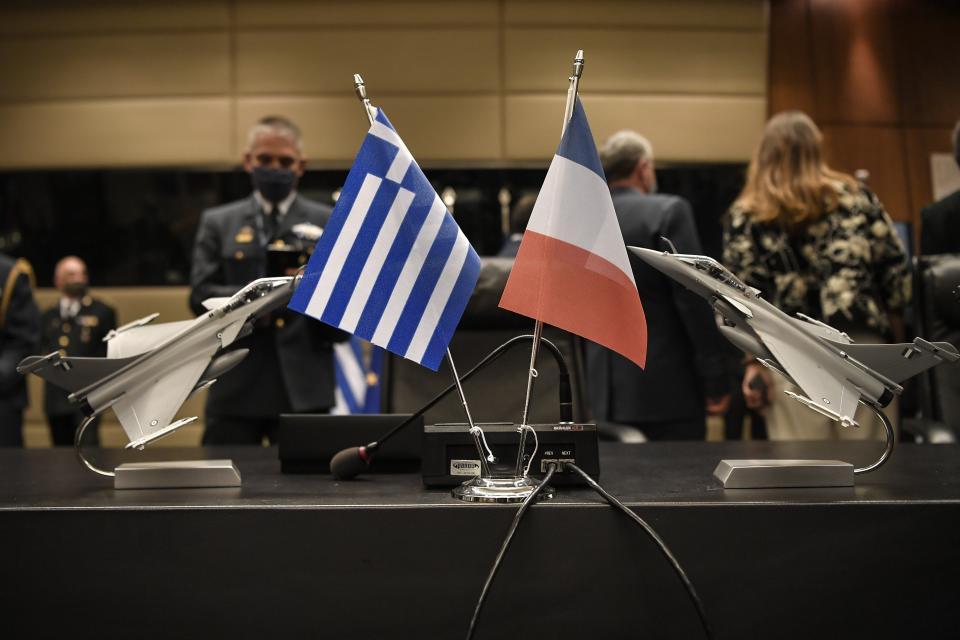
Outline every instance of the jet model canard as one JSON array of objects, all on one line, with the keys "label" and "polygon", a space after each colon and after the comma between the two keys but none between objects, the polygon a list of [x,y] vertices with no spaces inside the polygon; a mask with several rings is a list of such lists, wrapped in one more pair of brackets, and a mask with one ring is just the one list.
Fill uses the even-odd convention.
[{"label": "jet model canard", "polygon": [[121,327],[107,335],[108,355],[104,358],[66,357],[57,352],[44,356],[29,356],[16,367],[22,374],[33,373],[51,384],[71,392],[69,398],[80,405],[88,415],[97,415],[109,408],[113,410],[130,441],[126,448],[139,448],[196,419],[192,417],[170,423],[185,400],[195,392],[210,385],[221,375],[238,364],[248,353],[247,349],[223,350],[248,331],[250,319],[284,305],[292,294],[295,285],[293,277],[256,279],[231,297],[210,299],[204,302],[208,312],[192,320],[152,325],[156,313]]},{"label": "jet model canard", "polygon": [[633,254],[651,266],[708,301],[723,320],[720,330],[729,341],[790,381],[802,390],[804,395],[787,392],[790,397],[845,426],[856,426],[855,413],[861,399],[875,406],[884,407],[903,390],[899,383],[929,368],[945,362],[956,362],[960,357],[955,346],[945,342],[931,343],[919,338],[907,344],[856,344],[845,333],[807,316],[790,317],[760,297],[760,291],[743,283],[714,259],[706,256],[670,253],[635,247],[627,247]]}]

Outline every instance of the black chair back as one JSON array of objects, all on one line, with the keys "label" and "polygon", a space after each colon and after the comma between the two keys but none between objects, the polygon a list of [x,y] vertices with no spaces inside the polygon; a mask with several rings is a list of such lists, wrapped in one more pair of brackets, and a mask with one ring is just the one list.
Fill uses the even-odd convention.
[{"label": "black chair back", "polygon": [[[918,316],[917,321],[922,336],[929,341],[946,341],[960,346],[960,254],[944,254],[942,255],[923,256],[914,260],[915,274],[915,307]],[[956,435],[960,435],[960,363],[942,365],[928,371],[921,381],[922,402],[925,418],[942,423]]]}]

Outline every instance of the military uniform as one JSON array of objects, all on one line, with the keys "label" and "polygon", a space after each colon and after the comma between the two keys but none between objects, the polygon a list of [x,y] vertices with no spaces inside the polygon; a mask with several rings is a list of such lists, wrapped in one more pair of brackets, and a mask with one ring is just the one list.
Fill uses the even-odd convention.
[{"label": "military uniform", "polygon": [[[116,315],[113,308],[87,295],[76,301],[75,309],[63,308],[71,306],[59,303],[44,312],[41,318],[41,353],[45,354],[58,351],[63,355],[73,357],[106,357],[106,344],[102,341],[109,331],[116,328]],[[68,400],[69,393],[50,384],[45,384],[44,395],[44,406],[54,445],[69,445],[73,443],[74,433],[84,416],[78,406]],[[94,444],[97,440],[96,423],[84,439]]]},{"label": "military uniform", "polygon": [[[205,444],[259,444],[264,436],[275,440],[277,417],[284,412],[327,412],[334,404],[334,373],[332,343],[346,339],[346,334],[323,323],[283,309],[257,321],[252,334],[234,343],[231,348],[249,348],[251,353],[212,387],[207,398]],[[200,221],[193,252],[190,304],[196,314],[204,313],[202,303],[206,298],[229,296],[253,280],[266,276],[268,247],[283,244],[294,246],[301,242],[292,228],[305,222],[322,228],[330,217],[330,208],[297,195],[272,233],[267,231],[266,217],[256,198],[252,197],[204,211]]]},{"label": "military uniform", "polygon": [[17,364],[25,357],[36,353],[39,335],[39,311],[33,298],[32,287],[33,271],[25,260],[15,260],[0,253],[0,446],[23,446],[22,429],[23,410],[27,405],[27,393],[25,378],[16,371]]}]

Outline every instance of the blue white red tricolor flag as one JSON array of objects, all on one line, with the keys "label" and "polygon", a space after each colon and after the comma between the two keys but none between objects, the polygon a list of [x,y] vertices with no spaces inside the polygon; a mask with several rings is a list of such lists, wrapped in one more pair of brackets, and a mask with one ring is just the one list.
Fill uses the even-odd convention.
[{"label": "blue white red tricolor flag", "polygon": [[645,317],[610,194],[584,110],[578,98],[569,122],[540,191],[499,306],[561,328],[607,347],[643,367],[647,350],[647,330]]},{"label": "blue white red tricolor flag", "polygon": [[394,353],[437,371],[479,275],[480,259],[382,111],[378,111],[344,184],[330,219],[313,252],[302,279],[288,307],[367,340]]}]

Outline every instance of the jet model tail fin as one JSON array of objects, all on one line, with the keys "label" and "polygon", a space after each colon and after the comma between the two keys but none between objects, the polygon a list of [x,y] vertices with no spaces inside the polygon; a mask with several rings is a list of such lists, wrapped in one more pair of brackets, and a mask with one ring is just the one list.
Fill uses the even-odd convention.
[{"label": "jet model tail fin", "polygon": [[120,369],[137,358],[62,357],[57,351],[45,356],[30,356],[21,361],[17,368],[18,372],[25,374],[33,373],[51,384],[67,391],[73,392],[88,386],[102,379]]},{"label": "jet model tail fin", "polygon": [[894,382],[899,383],[942,362],[954,362],[960,359],[960,355],[951,344],[944,342],[931,343],[917,337],[913,343],[891,344],[849,344],[830,341],[851,357],[866,366]]}]

